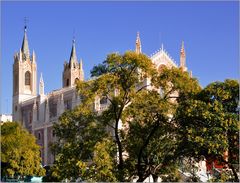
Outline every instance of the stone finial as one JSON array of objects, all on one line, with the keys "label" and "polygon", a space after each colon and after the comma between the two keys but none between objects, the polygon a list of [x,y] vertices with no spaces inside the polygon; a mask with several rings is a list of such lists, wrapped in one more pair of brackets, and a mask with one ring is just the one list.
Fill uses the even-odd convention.
[{"label": "stone finial", "polygon": [[181,51],[181,55],[185,56],[184,41],[182,41]]},{"label": "stone finial", "polygon": [[136,45],[136,49],[135,50],[137,54],[142,53],[141,48],[141,43],[140,36],[139,32],[137,32]]},{"label": "stone finial", "polygon": [[33,49],[32,58],[32,63],[36,64],[36,55],[34,50]]},{"label": "stone finial", "polygon": [[183,71],[187,71],[186,62],[186,56],[184,47],[184,43],[182,40],[182,44],[180,54],[180,67]]},{"label": "stone finial", "polygon": [[79,68],[81,70],[83,70],[83,63],[82,59],[80,59]]}]

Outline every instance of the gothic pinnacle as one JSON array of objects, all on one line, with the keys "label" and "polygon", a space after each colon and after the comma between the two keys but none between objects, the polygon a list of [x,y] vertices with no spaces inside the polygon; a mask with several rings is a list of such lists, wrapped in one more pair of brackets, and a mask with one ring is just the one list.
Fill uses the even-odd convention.
[{"label": "gothic pinnacle", "polygon": [[142,52],[141,49],[141,43],[140,36],[139,32],[137,32],[136,45],[136,50],[135,50],[137,54],[141,53]]}]

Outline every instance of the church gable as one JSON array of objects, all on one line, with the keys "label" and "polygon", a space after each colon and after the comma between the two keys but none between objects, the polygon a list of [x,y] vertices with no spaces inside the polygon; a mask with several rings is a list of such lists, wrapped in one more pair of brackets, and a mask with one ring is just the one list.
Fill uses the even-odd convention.
[{"label": "church gable", "polygon": [[177,65],[174,61],[165,50],[164,51],[162,47],[161,50],[156,53],[150,57],[152,61],[155,65],[157,69],[161,67],[165,66],[169,68],[173,67],[177,67]]}]

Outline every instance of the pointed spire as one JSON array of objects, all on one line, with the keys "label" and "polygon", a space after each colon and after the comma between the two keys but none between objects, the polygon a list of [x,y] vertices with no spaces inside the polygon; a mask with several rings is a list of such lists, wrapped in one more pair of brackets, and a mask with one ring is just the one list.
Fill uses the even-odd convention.
[{"label": "pointed spire", "polygon": [[192,71],[190,71],[189,74],[192,79]]},{"label": "pointed spire", "polygon": [[27,27],[25,24],[24,31],[24,35],[22,45],[21,51],[22,51],[24,59],[25,58],[29,58],[30,54],[29,49],[27,35]]},{"label": "pointed spire", "polygon": [[70,68],[71,68],[75,67],[78,62],[77,63],[77,58],[75,44],[75,39],[73,39],[72,48],[69,62]]},{"label": "pointed spire", "polygon": [[40,95],[44,95],[44,83],[42,74],[42,72],[40,76],[39,89],[39,93]]},{"label": "pointed spire", "polygon": [[44,83],[42,73],[40,75],[40,83]]},{"label": "pointed spire", "polygon": [[183,71],[187,71],[186,62],[186,56],[184,47],[184,43],[182,40],[182,44],[180,54],[180,67]]},{"label": "pointed spire", "polygon": [[184,41],[182,41],[181,51],[181,55],[185,56]]},{"label": "pointed spire", "polygon": [[136,45],[136,50],[135,50],[137,54],[142,53],[141,48],[141,42],[139,32],[137,32]]}]

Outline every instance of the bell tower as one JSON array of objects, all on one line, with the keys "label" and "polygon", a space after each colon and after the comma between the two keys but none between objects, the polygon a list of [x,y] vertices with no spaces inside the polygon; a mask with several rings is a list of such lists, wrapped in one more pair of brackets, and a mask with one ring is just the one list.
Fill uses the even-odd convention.
[{"label": "bell tower", "polygon": [[27,36],[27,28],[25,25],[24,30],[24,35],[23,39],[22,46],[18,53],[14,54],[13,75],[13,121],[17,121],[21,120],[21,113],[20,106],[21,102],[27,100],[36,96],[37,90],[36,82],[37,80],[37,71],[36,56],[34,50],[31,56],[30,53]]},{"label": "bell tower", "polygon": [[75,40],[73,40],[71,53],[70,57],[69,62],[68,62],[65,61],[64,65],[64,69],[62,79],[63,87],[71,87],[75,85],[78,80],[84,81],[84,73],[82,65],[82,61],[81,59],[79,64],[78,62],[76,52],[75,44]]}]

